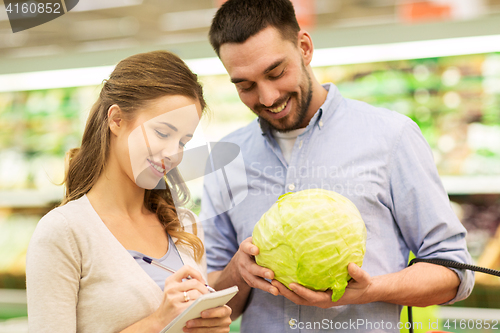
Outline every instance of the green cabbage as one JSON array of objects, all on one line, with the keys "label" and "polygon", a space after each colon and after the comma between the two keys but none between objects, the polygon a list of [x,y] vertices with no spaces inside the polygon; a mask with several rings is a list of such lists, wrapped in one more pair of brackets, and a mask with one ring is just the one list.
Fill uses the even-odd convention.
[{"label": "green cabbage", "polygon": [[347,270],[347,265],[351,262],[362,265],[366,247],[366,230],[365,225],[357,208],[350,200],[335,192],[321,189],[311,189],[292,193],[287,193],[279,197],[278,201],[263,215],[256,225],[253,231],[253,242],[259,249],[259,253],[255,258],[258,265],[271,269],[275,274],[275,279],[279,281],[288,287],[290,283],[295,282],[311,289],[324,291],[330,288],[333,292],[331,301],[338,301],[344,293],[350,277]]}]

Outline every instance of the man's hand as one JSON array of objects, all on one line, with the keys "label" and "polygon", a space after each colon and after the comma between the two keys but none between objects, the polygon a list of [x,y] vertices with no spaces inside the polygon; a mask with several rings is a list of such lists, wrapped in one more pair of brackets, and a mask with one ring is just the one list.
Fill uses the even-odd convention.
[{"label": "man's hand", "polygon": [[353,263],[348,264],[348,270],[349,274],[352,278],[349,282],[342,297],[336,302],[331,301],[332,291],[330,290],[324,292],[320,291],[314,291],[295,283],[291,283],[290,287],[293,291],[290,290],[285,286],[276,280],[272,280],[272,285],[279,289],[280,294],[296,304],[301,305],[315,306],[322,308],[329,308],[335,306],[350,304],[363,304],[373,301],[367,298],[367,292],[372,284],[372,280],[369,274]]},{"label": "man's hand", "polygon": [[266,291],[276,296],[279,294],[278,289],[272,286],[268,281],[264,280],[265,277],[270,280],[274,279],[274,272],[271,270],[260,266],[256,264],[254,256],[259,254],[259,248],[252,243],[252,237],[249,237],[241,243],[237,252],[231,261],[235,266],[238,275],[248,286]]},{"label": "man's hand", "polygon": [[225,268],[221,271],[210,272],[208,276],[210,284],[217,290],[221,290],[227,288],[237,285],[240,291],[226,304],[232,309],[231,319],[236,320],[244,311],[252,287],[261,289],[274,295],[278,295],[279,293],[277,288],[273,286],[263,278],[274,279],[274,271],[258,266],[255,262],[254,256],[259,253],[259,248],[252,243],[252,239],[250,236],[241,243],[238,250]]}]

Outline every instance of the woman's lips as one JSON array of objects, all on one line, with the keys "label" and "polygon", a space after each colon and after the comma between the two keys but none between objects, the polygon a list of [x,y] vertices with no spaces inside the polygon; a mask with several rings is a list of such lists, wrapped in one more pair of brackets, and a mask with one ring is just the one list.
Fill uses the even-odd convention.
[{"label": "woman's lips", "polygon": [[149,162],[150,166],[154,173],[161,177],[165,174],[166,168],[159,164],[148,159],[146,160]]}]

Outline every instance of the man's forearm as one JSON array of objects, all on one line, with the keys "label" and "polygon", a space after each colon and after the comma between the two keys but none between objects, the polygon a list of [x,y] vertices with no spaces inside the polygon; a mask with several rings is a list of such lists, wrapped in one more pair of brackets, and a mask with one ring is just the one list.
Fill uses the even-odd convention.
[{"label": "man's forearm", "polygon": [[372,285],[368,292],[367,299],[372,299],[372,301],[379,301],[403,305],[423,307],[448,302],[456,296],[460,280],[456,273],[448,268],[437,265],[425,263],[417,263],[399,272],[375,277],[373,276]]},{"label": "man's forearm", "polygon": [[231,287],[237,284],[239,291],[227,304],[232,310],[231,319],[234,320],[238,318],[242,313],[245,307],[248,297],[250,293],[251,289],[244,280],[238,277],[236,273],[233,269],[233,265],[231,261],[223,271],[219,271],[213,272],[208,274],[208,280],[210,285],[217,290],[219,290]]}]

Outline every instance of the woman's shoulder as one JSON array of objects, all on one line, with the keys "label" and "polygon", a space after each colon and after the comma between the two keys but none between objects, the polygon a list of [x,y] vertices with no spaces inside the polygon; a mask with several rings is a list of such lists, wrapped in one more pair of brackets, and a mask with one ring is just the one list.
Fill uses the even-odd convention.
[{"label": "woman's shoulder", "polygon": [[86,200],[89,201],[84,197],[71,201],[61,206],[55,208],[42,217],[37,225],[37,228],[42,230],[49,229],[48,232],[54,229],[61,230],[68,230],[77,226],[79,221],[84,221],[89,219],[89,213],[86,204]]},{"label": "woman's shoulder", "polygon": [[38,223],[31,238],[28,250],[30,257],[39,252],[45,249],[51,251],[58,249],[66,253],[74,253],[74,244],[77,243],[77,239],[78,231],[75,230],[75,217],[82,213],[77,210],[81,203],[76,200],[53,209],[42,217]]}]

